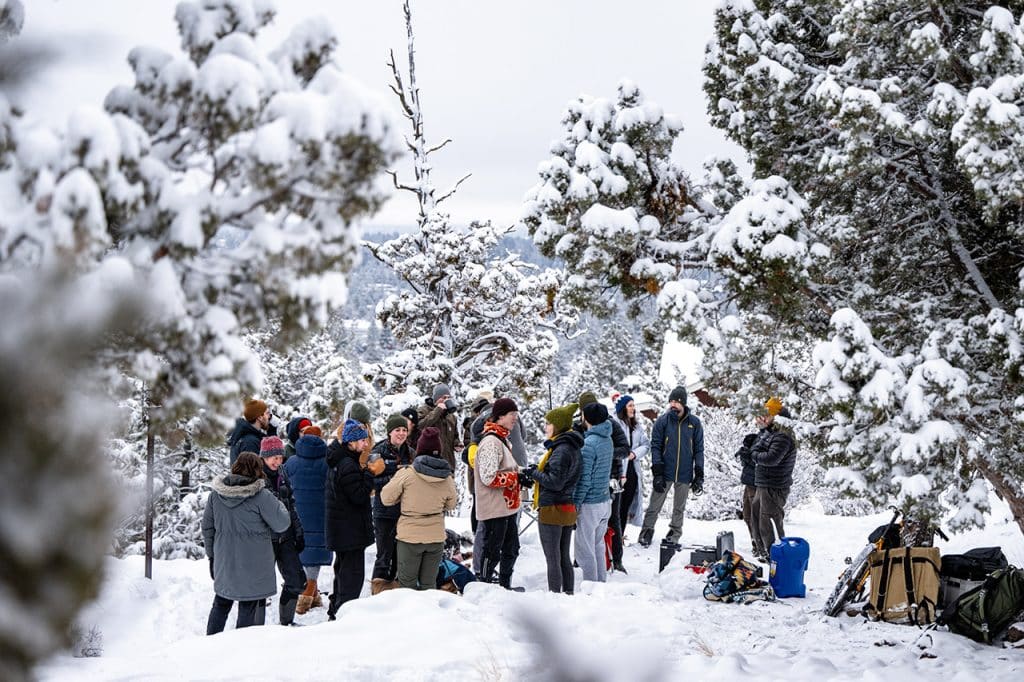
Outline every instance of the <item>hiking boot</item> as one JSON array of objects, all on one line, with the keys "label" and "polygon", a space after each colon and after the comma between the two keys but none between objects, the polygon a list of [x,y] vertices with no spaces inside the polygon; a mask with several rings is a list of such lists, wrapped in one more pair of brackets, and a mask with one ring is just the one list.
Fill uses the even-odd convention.
[{"label": "hiking boot", "polygon": [[614,561],[612,567],[613,571],[618,571],[628,575],[628,571],[624,567],[621,561]]},{"label": "hiking boot", "polygon": [[301,615],[306,613],[313,607],[314,595],[317,591],[317,583],[315,580],[307,579],[306,588],[298,598],[295,613]]},{"label": "hiking boot", "polygon": [[645,528],[641,530],[639,537],[638,542],[641,546],[646,548],[650,546],[652,542],[653,538],[653,528]]},{"label": "hiking boot", "polygon": [[525,592],[525,588],[517,586],[518,587],[511,587],[511,573],[503,575],[499,575],[498,584],[505,589],[509,591],[518,592]]},{"label": "hiking boot", "polygon": [[373,578],[371,581],[371,595],[375,595],[387,590],[397,589],[400,585],[397,580],[388,580],[384,578]]}]

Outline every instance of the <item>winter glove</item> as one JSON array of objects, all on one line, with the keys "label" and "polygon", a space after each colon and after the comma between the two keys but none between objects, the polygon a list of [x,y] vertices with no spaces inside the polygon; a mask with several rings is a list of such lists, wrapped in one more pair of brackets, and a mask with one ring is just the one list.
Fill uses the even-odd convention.
[{"label": "winter glove", "polygon": [[527,470],[524,470],[518,473],[520,487],[531,488],[534,483],[533,479],[529,474]]},{"label": "winter glove", "polygon": [[666,493],[666,484],[665,479],[661,474],[654,476],[653,481],[653,487],[655,492],[661,494]]},{"label": "winter glove", "polygon": [[372,453],[368,459],[367,468],[374,476],[379,476],[386,470],[386,461],[377,453]]},{"label": "winter glove", "polygon": [[304,550],[305,544],[304,533],[299,533],[301,534],[296,535],[295,542],[295,547],[297,552],[300,553]]},{"label": "winter glove", "polygon": [[213,557],[209,557],[209,572],[211,579],[215,580],[214,571],[214,561]]},{"label": "winter glove", "polygon": [[696,467],[694,477],[691,486],[691,490],[695,496],[700,496],[703,492],[704,473],[702,468]]}]

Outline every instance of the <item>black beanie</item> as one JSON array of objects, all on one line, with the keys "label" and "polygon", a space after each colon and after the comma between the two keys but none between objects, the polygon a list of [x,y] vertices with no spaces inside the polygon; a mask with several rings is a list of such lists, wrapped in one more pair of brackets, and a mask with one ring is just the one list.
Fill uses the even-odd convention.
[{"label": "black beanie", "polygon": [[687,402],[687,392],[684,386],[678,386],[670,392],[668,402],[677,401],[680,403],[685,406]]},{"label": "black beanie", "polygon": [[583,406],[582,411],[585,421],[593,427],[606,421],[609,415],[606,407],[600,403],[594,402]]},{"label": "black beanie", "polygon": [[491,412],[491,422],[497,421],[497,419],[509,413],[519,411],[515,402],[509,398],[499,398],[493,404]]}]

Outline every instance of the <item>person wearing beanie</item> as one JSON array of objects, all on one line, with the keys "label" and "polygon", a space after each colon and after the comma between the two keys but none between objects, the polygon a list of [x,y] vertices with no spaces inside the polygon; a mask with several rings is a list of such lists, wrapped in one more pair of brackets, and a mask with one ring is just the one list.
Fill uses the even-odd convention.
[{"label": "person wearing beanie", "polygon": [[325,527],[327,548],[335,552],[334,571],[335,577],[328,610],[328,620],[334,620],[338,610],[344,603],[359,596],[365,577],[365,548],[375,541],[371,513],[371,494],[373,490],[373,474],[359,463],[370,436],[364,425],[353,419],[348,419],[339,429],[341,437],[331,441],[327,448],[326,461],[329,468],[325,493]]},{"label": "person wearing beanie", "polygon": [[686,502],[691,489],[696,494],[703,493],[704,469],[704,437],[702,424],[686,405],[687,394],[685,387],[679,386],[670,391],[668,409],[655,422],[651,439],[653,490],[643,522],[640,538],[640,545],[647,547],[652,543],[655,522],[666,500],[671,485],[673,496],[673,510],[668,532],[664,538],[664,542],[675,543],[681,538]]},{"label": "person wearing beanie", "polygon": [[297,599],[296,614],[305,614],[308,610],[322,606],[318,583],[320,567],[332,564],[333,555],[327,548],[325,534],[325,486],[328,469],[326,459],[327,445],[323,439],[317,426],[311,424],[303,430],[295,445],[295,455],[285,462],[284,469],[291,483],[296,510],[303,529],[304,545],[299,554],[305,576],[305,588]]},{"label": "person wearing beanie", "polygon": [[400,587],[422,590],[435,588],[446,537],[444,514],[456,507],[457,495],[452,471],[446,461],[434,455],[440,446],[439,433],[435,427],[426,427],[417,442],[417,455],[411,467],[402,468],[380,492],[381,502],[386,505],[400,505],[401,513],[397,527],[397,574]]},{"label": "person wearing beanie", "polygon": [[572,403],[551,410],[545,414],[545,445],[547,451],[538,463],[525,471],[523,475],[534,481],[533,506],[538,512],[538,532],[546,562],[548,589],[552,592],[574,593],[574,574],[570,549],[573,530],[577,521],[577,512],[573,500],[573,494],[580,476],[582,463],[580,450],[585,441],[572,427],[578,404]]},{"label": "person wearing beanie", "polygon": [[303,430],[311,426],[312,422],[308,417],[298,416],[291,419],[287,424],[285,428],[285,433],[287,441],[285,443],[285,453],[284,457],[286,463],[295,453],[295,445],[300,436],[303,434]]},{"label": "person wearing beanie", "polygon": [[265,600],[276,593],[276,579],[271,541],[272,534],[286,531],[291,523],[288,511],[279,499],[266,489],[262,461],[256,453],[248,451],[240,454],[232,466],[230,473],[214,478],[201,521],[204,548],[210,564],[211,577],[214,581],[215,598],[208,617],[207,636],[222,632],[234,602],[239,601],[236,628],[265,624]]},{"label": "person wearing beanie", "polygon": [[291,524],[286,531],[272,534],[272,539],[275,561],[283,580],[279,605],[279,620],[282,625],[289,625],[293,623],[299,597],[306,589],[307,583],[300,556],[305,546],[304,530],[296,510],[293,490],[286,471],[282,467],[284,460],[284,443],[278,436],[269,436],[262,439],[259,453],[262,460],[266,486],[285,506],[291,518]]},{"label": "person wearing beanie", "polygon": [[577,536],[575,546],[575,558],[582,571],[584,580],[602,582],[606,581],[605,536],[608,530],[611,511],[611,496],[609,487],[614,451],[611,438],[613,423],[609,421],[607,408],[599,403],[593,402],[582,406],[584,440],[581,450],[581,472],[572,495],[577,512]]},{"label": "person wearing beanie", "polygon": [[300,433],[300,436],[310,435],[322,438],[322,431],[320,427],[316,425],[310,425],[303,428]]},{"label": "person wearing beanie", "polygon": [[512,590],[511,579],[519,552],[519,543],[517,517],[521,504],[521,485],[518,467],[512,453],[509,436],[517,421],[519,413],[516,403],[508,398],[499,398],[494,403],[477,448],[475,460],[475,488],[478,524],[484,525],[482,556],[478,578],[485,582],[494,582],[496,570],[499,585]]},{"label": "person wearing beanie", "polygon": [[[638,419],[636,406],[633,397],[629,395],[622,395],[616,400],[614,420],[621,428],[628,442],[629,452],[624,462],[626,478],[618,505],[618,523],[623,532],[624,537],[628,522],[638,526],[642,524],[644,497],[641,463],[650,453],[650,441],[643,426]],[[625,572],[625,568],[620,564],[613,564],[613,569]]]},{"label": "person wearing beanie", "polygon": [[256,399],[249,399],[244,402],[242,417],[238,418],[234,428],[228,439],[230,464],[234,463],[241,452],[259,452],[261,439],[269,435],[277,435],[271,424],[271,414],[267,405],[264,401]]},{"label": "person wearing beanie", "polygon": [[760,429],[750,448],[750,455],[755,465],[754,478],[755,491],[750,510],[754,553],[758,559],[768,563],[770,548],[777,537],[785,537],[784,525],[785,507],[792,486],[797,450],[795,439],[791,427],[776,420],[781,416],[786,423],[791,417],[790,412],[777,397],[772,397],[765,403],[765,413],[755,419]]},{"label": "person wearing beanie", "polygon": [[376,557],[371,576],[371,595],[397,587],[398,558],[397,549],[397,526],[401,513],[400,504],[384,504],[380,493],[400,470],[411,465],[414,457],[408,442],[409,431],[407,419],[400,414],[392,414],[386,422],[387,438],[374,446],[368,461],[368,468],[373,475],[372,521],[376,546]]},{"label": "person wearing beanie", "polygon": [[[624,472],[624,463],[629,453],[629,446],[625,431],[617,421],[611,420],[612,427],[611,438],[613,449],[613,457],[608,485],[612,502],[612,512],[609,516],[610,539],[612,551],[613,569],[625,572],[622,564],[623,548],[623,529],[619,522],[620,517],[621,493],[625,481]],[[598,403],[596,394],[592,391],[587,390],[579,393],[579,402],[581,409],[581,420],[573,426],[581,436],[585,434],[585,429],[582,418],[582,410]],[[577,540],[581,536],[577,532]],[[607,407],[604,413],[607,417]],[[591,407],[592,411],[597,408]]]},{"label": "person wearing beanie", "polygon": [[375,443],[371,424],[372,416],[369,409],[365,404],[355,401],[351,401],[346,404],[343,416],[343,424],[339,429],[339,433],[344,427],[344,423],[351,419],[361,424],[367,435],[365,444],[360,459],[360,466],[365,468],[368,459]]},{"label": "person wearing beanie", "polygon": [[439,383],[434,386],[430,397],[417,409],[417,429],[409,436],[417,442],[421,431],[428,427],[437,428],[440,434],[441,446],[439,456],[447,462],[454,472],[456,466],[455,451],[461,446],[459,442],[458,423],[455,413],[458,407],[447,384]]}]

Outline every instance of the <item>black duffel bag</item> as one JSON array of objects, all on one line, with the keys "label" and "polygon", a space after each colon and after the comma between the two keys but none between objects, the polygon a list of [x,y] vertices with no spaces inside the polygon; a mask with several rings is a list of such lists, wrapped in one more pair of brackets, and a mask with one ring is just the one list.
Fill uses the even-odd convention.
[{"label": "black duffel bag", "polygon": [[972,549],[962,554],[948,554],[941,557],[941,576],[977,581],[984,580],[991,572],[1008,567],[1008,562],[1000,547],[986,547]]}]

